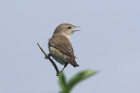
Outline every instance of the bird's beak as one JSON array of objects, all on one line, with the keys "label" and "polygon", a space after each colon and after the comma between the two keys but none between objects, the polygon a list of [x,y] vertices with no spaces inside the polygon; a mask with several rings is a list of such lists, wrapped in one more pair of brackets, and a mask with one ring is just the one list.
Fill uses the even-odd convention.
[{"label": "bird's beak", "polygon": [[79,31],[81,31],[76,29],[75,29],[76,28],[82,28],[79,26],[73,26],[75,27],[74,29],[74,31],[74,32]]}]

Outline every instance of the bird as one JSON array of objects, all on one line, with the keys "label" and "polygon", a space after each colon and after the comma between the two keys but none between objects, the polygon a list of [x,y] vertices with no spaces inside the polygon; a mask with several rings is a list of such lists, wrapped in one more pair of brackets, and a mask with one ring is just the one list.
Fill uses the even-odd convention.
[{"label": "bird", "polygon": [[62,71],[66,68],[69,63],[74,67],[78,67],[79,66],[76,61],[75,58],[76,60],[76,56],[74,55],[74,51],[71,43],[70,40],[71,37],[74,32],[81,31],[79,30],[74,29],[80,26],[75,26],[71,24],[67,23],[63,23],[59,25],[55,28],[55,29],[53,34],[51,38],[50,38],[48,43],[49,53],[53,58],[54,59],[59,63],[65,66],[63,67]]}]

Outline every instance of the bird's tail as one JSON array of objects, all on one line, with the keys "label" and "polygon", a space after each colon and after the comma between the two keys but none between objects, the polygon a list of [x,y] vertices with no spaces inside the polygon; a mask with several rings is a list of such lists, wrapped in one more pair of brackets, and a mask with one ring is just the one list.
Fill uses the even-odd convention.
[{"label": "bird's tail", "polygon": [[76,63],[75,59],[67,59],[73,67],[77,67],[80,66]]}]

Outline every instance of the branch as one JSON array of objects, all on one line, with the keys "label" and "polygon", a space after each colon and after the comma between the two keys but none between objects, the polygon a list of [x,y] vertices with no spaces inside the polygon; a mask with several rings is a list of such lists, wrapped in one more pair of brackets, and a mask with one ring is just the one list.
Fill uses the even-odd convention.
[{"label": "branch", "polygon": [[56,71],[56,76],[58,76],[59,72],[58,68],[54,61],[50,58],[51,54],[46,54],[45,52],[38,42],[37,43],[38,45],[41,50],[44,54],[46,59],[47,59],[51,62],[54,67]]}]

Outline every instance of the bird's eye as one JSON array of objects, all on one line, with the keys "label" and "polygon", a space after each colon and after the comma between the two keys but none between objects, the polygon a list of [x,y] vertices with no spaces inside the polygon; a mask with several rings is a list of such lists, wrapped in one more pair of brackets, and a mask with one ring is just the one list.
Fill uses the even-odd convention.
[{"label": "bird's eye", "polygon": [[70,25],[68,28],[69,29],[71,29]]}]

